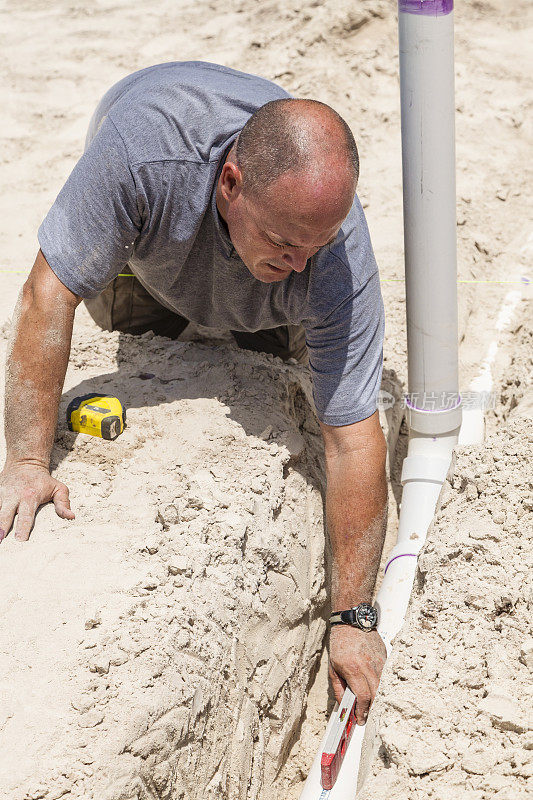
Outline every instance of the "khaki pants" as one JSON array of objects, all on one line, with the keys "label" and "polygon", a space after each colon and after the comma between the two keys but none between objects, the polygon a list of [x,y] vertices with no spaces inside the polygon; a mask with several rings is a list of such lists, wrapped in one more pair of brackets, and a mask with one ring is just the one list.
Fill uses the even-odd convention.
[{"label": "khaki pants", "polygon": [[[107,330],[139,335],[151,330],[157,335],[177,339],[189,323],[187,319],[169,310],[152,297],[135,277],[116,277],[97,298],[84,301],[91,316],[100,327]],[[304,328],[300,325],[288,325],[252,333],[237,331],[230,331],[240,348],[255,351],[269,353],[286,360],[292,357],[304,365],[308,360]]]}]

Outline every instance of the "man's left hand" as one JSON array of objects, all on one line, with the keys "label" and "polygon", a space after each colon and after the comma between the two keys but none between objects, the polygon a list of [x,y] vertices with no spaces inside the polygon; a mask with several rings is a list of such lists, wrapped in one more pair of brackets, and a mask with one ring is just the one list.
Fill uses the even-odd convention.
[{"label": "man's left hand", "polygon": [[335,625],[330,631],[329,674],[337,702],[340,703],[347,684],[356,696],[356,724],[365,725],[370,706],[376,695],[382,670],[387,656],[385,645],[377,631],[365,632],[347,625]]}]

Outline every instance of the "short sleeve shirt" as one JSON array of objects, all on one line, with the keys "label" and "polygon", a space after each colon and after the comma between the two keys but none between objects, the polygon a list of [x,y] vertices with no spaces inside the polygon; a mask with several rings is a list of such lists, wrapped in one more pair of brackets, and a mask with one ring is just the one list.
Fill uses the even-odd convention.
[{"label": "short sleeve shirt", "polygon": [[319,250],[300,273],[293,272],[284,280],[266,285],[253,277],[236,252],[216,209],[216,184],[225,156],[249,117],[266,102],[290,96],[281,87],[261,78],[207,62],[176,62],[150,67],[127,77],[107,91],[92,118],[84,152],[39,229],[39,244],[52,270],[66,287],[82,298],[94,298],[120,273],[132,271],[151,295],[165,307],[200,325],[239,331],[255,331],[299,323],[305,328],[317,415],[322,422],[338,427],[360,421],[375,412],[381,377],[384,318],[378,272],[363,211],[357,196],[335,242]]}]

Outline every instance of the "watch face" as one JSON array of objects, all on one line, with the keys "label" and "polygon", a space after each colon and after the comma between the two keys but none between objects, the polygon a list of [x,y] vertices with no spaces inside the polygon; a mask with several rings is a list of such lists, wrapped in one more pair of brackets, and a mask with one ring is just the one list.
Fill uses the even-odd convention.
[{"label": "watch face", "polygon": [[369,604],[363,603],[354,609],[357,622],[362,629],[371,630],[375,628],[378,620],[377,616],[377,612],[375,608]]}]

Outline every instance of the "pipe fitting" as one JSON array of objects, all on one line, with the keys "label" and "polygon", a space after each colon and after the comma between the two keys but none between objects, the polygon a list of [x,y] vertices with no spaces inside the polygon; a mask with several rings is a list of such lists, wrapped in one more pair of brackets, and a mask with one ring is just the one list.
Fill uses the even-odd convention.
[{"label": "pipe fitting", "polygon": [[423,481],[442,484],[446,478],[447,473],[450,465],[450,459],[432,457],[432,456],[411,455],[405,458],[402,467],[401,479],[402,485],[409,481]]},{"label": "pipe fitting", "polygon": [[425,434],[436,435],[450,432],[461,427],[462,421],[462,403],[459,395],[457,405],[450,409],[434,410],[425,410],[417,408],[410,404],[408,395],[406,397],[406,421],[410,429]]}]

